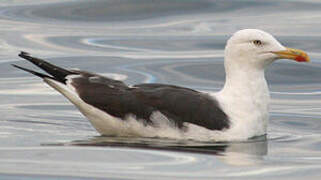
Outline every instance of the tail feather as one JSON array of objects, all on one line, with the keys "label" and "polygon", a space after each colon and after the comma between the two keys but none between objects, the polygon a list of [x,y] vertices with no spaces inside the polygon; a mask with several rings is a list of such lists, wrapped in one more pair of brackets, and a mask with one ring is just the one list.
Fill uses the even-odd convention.
[{"label": "tail feather", "polygon": [[[66,81],[65,77],[72,74],[76,74],[75,73],[59,67],[47,62],[44,60],[34,57],[30,56],[30,54],[22,51],[19,55],[21,57],[36,65],[37,66],[48,73],[48,74],[52,75],[54,79],[59,81],[60,82],[65,83]],[[14,65],[14,67],[18,68],[31,73],[35,75],[40,77],[44,77],[44,74],[39,73],[31,70]],[[49,77],[48,75],[47,77]]]}]

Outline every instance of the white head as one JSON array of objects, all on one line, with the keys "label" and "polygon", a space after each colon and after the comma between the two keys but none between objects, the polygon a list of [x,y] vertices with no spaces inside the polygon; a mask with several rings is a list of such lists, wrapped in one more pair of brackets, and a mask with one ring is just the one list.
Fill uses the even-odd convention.
[{"label": "white head", "polygon": [[246,138],[266,134],[267,127],[267,123],[269,116],[268,111],[270,98],[267,83],[264,76],[264,70],[269,64],[278,59],[292,59],[301,62],[310,60],[307,54],[300,50],[285,47],[281,44],[271,35],[263,31],[254,29],[246,29],[236,32],[228,41],[225,50],[225,59],[226,81],[223,89],[214,96],[218,99],[222,108],[228,115],[231,122],[231,128],[226,131],[232,134],[232,138]]},{"label": "white head", "polygon": [[254,29],[245,29],[236,32],[228,41],[225,50],[225,66],[229,66],[226,68],[238,69],[242,69],[246,70],[250,68],[259,69],[261,70],[274,61],[278,59],[291,59],[295,60],[299,62],[308,62],[309,58],[307,54],[301,50],[293,49],[285,47],[278,42],[273,36],[266,32],[260,30]]}]

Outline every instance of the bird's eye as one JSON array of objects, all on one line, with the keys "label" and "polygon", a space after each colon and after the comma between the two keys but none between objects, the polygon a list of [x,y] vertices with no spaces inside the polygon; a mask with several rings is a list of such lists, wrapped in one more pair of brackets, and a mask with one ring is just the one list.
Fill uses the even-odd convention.
[{"label": "bird's eye", "polygon": [[254,40],[253,43],[257,46],[261,46],[262,45],[262,41],[258,40]]}]

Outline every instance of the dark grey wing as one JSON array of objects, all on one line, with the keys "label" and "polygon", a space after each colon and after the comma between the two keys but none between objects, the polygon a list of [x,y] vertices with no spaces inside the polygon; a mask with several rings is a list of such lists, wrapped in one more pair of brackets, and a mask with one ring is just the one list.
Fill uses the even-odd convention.
[{"label": "dark grey wing", "polygon": [[95,74],[83,71],[75,71],[67,70],[52,64],[42,59],[36,58],[25,52],[21,52],[19,56],[31,62],[51,75],[51,76],[34,71],[29,69],[14,65],[15,67],[33,74],[39,77],[52,79],[68,85],[70,83],[75,89],[80,98],[85,102],[114,116],[123,118],[130,114],[134,115],[139,119],[146,123],[152,123],[150,117],[153,112],[159,111],[173,121],[181,128],[184,122],[188,122],[194,124],[213,130],[221,130],[229,127],[229,121],[227,116],[221,108],[216,100],[209,96],[191,89],[171,85],[155,84],[145,84],[135,85],[132,89],[120,81],[115,80]]},{"label": "dark grey wing", "polygon": [[132,93],[130,89],[127,85],[120,81],[115,80],[95,74],[87,72],[79,71],[72,71],[79,74],[79,76],[73,76],[70,83],[75,89],[80,98],[85,102],[116,117],[123,118],[129,115],[135,115],[138,119],[142,120],[147,123],[150,122],[149,118],[151,114],[154,110],[153,107],[138,102],[137,97]]},{"label": "dark grey wing", "polygon": [[112,80],[98,75],[88,73],[76,72],[82,75],[73,77],[71,83],[75,88],[81,99],[87,103],[112,115],[120,118],[124,118],[129,115],[135,115],[140,120],[147,124],[153,123],[150,119],[151,114],[156,111],[159,111],[171,120],[179,127],[183,127],[183,123],[186,122],[201,126],[213,130],[221,130],[229,127],[229,122],[227,116],[221,109],[217,101],[211,97],[203,93],[190,89],[171,85],[155,84],[144,84],[136,85],[131,88],[119,81]]},{"label": "dark grey wing", "polygon": [[171,85],[155,84],[141,84],[139,85],[135,85],[133,90],[132,90],[135,95],[142,104],[148,105],[161,112],[176,123],[180,127],[182,127],[183,123],[186,122],[194,124],[213,130],[221,130],[229,127],[229,121],[227,116],[224,112],[220,107],[218,102],[212,97],[206,94],[190,89]]}]

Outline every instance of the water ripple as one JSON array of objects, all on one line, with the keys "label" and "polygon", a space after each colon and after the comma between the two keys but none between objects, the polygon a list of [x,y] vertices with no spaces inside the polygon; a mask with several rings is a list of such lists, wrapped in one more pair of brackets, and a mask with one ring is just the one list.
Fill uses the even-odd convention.
[{"label": "water ripple", "polygon": [[[84,1],[64,0],[38,1],[40,0],[12,1],[5,0],[0,2],[0,115],[0,179],[71,179],[220,179],[232,178],[239,179],[318,179],[320,175],[320,156],[321,140],[320,110],[321,31],[320,27],[321,5],[319,1],[302,0],[290,1],[233,1],[191,0],[187,1],[171,0],[105,0]],[[259,28],[272,33],[286,46],[303,49],[311,56],[311,64],[299,64],[289,61],[281,60],[272,65],[266,73],[272,94],[270,125],[267,138],[261,137],[242,142],[224,143],[179,142],[167,139],[153,139],[100,137],[87,120],[63,97],[45,85],[38,79],[11,67],[10,62],[31,68],[35,68],[16,56],[22,50],[44,58],[55,64],[68,68],[77,68],[95,72],[124,81],[129,84],[147,82],[167,83],[189,87],[212,93],[220,89],[223,85],[225,77],[223,65],[224,48],[226,40],[234,31],[244,28]]]}]

